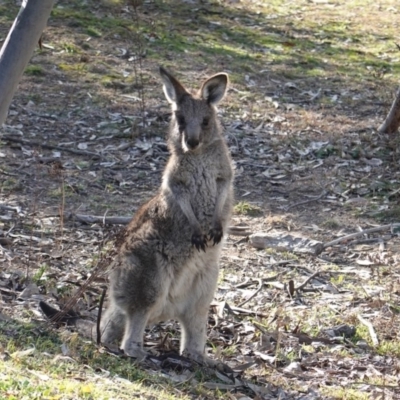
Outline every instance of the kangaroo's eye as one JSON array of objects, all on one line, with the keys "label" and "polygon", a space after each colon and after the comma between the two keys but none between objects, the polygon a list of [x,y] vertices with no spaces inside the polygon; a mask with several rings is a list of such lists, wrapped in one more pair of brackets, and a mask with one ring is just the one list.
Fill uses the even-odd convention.
[{"label": "kangaroo's eye", "polygon": [[179,126],[184,126],[186,121],[185,120],[184,116],[180,115],[176,115],[176,118]]},{"label": "kangaroo's eye", "polygon": [[204,118],[202,122],[202,126],[205,127],[207,127],[209,124],[209,118]]}]

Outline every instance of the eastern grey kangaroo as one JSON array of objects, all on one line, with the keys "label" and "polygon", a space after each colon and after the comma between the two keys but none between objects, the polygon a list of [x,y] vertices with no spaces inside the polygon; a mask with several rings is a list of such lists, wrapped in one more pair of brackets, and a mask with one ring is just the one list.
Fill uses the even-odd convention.
[{"label": "eastern grey kangaroo", "polygon": [[[163,174],[161,187],[156,195],[139,209],[126,229],[118,246],[117,254],[110,267],[110,288],[109,305],[101,321],[102,343],[110,343],[122,340],[121,347],[127,355],[141,359],[146,355],[142,345],[145,326],[164,320],[175,319],[181,323],[182,333],[180,349],[181,353],[197,361],[205,361],[206,326],[209,307],[216,288],[223,234],[227,232],[233,201],[233,173],[230,155],[222,133],[215,106],[221,101],[227,91],[228,75],[222,72],[207,79],[196,94],[189,93],[177,79],[164,69],[160,68],[165,96],[172,106],[172,116],[168,140],[170,157]],[[41,301],[40,307],[49,318],[56,310]]]}]

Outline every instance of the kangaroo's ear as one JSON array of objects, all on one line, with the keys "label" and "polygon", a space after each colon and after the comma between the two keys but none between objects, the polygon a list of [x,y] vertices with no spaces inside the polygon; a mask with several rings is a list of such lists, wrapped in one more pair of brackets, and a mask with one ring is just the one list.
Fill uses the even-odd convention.
[{"label": "kangaroo's ear", "polygon": [[160,73],[163,83],[163,87],[164,93],[167,99],[171,103],[178,103],[182,96],[189,93],[186,90],[178,80],[162,67],[160,67]]},{"label": "kangaroo's ear", "polygon": [[204,82],[200,90],[201,96],[204,99],[210,104],[214,105],[218,104],[222,100],[226,93],[229,81],[227,74],[223,73],[219,73],[211,77]]}]

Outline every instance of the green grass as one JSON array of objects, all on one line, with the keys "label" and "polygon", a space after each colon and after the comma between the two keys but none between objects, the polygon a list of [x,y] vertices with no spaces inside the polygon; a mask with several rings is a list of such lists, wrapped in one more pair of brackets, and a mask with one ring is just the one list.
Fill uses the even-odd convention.
[{"label": "green grass", "polygon": [[332,399],[349,400],[370,400],[370,395],[357,390],[357,389],[338,387],[331,387],[333,388],[326,387],[322,388],[322,394],[328,398]]},{"label": "green grass", "polygon": [[96,37],[101,37],[102,35],[102,34],[97,28],[89,26],[85,31],[89,36]]},{"label": "green grass", "polygon": [[43,68],[39,65],[28,65],[25,70],[24,72],[26,75],[33,76],[41,76],[45,74],[45,72]]},{"label": "green grass", "polygon": [[[339,7],[327,14],[322,6],[318,7],[302,0],[289,3],[282,0],[255,3],[244,1],[241,8],[223,3],[211,2],[205,7],[193,9],[191,4],[179,3],[179,8],[170,0],[142,8],[155,17],[149,20],[139,7],[139,21],[135,22],[133,16],[121,12],[123,5],[117,1],[109,1],[103,10],[96,5],[78,0],[71,0],[61,6],[56,6],[51,14],[54,21],[68,26],[71,34],[80,38],[79,43],[68,40],[66,53],[59,62],[60,68],[73,78],[88,82],[95,82],[99,79],[76,59],[66,59],[66,55],[79,53],[78,47],[90,49],[94,44],[86,38],[101,39],[115,47],[131,47],[133,53],[141,51],[152,64],[161,64],[174,69],[177,64],[183,66],[182,73],[195,67],[194,62],[226,69],[231,73],[232,82],[244,88],[244,74],[250,74],[257,82],[265,72],[273,78],[293,80],[305,90],[311,89],[306,83],[307,79],[313,79],[311,86],[336,90],[355,89],[367,82],[387,81],[397,82],[400,72],[400,65],[389,58],[396,56],[396,30],[387,23],[384,28],[371,18],[367,10],[374,2],[368,0],[363,7],[355,1],[347,2],[345,7]],[[115,78],[106,73],[101,82],[106,89],[126,91],[131,90],[128,76]],[[329,108],[335,106],[323,90],[316,102]],[[318,157],[325,158],[336,153],[336,149],[332,147],[322,150]],[[253,90],[252,101],[263,100],[263,94]],[[287,18],[295,12],[305,13],[304,18]],[[291,97],[283,94],[279,103],[292,102]],[[348,12],[358,16],[348,20]],[[65,43],[66,39],[62,34],[59,40]],[[351,97],[344,101],[351,103]]]},{"label": "green grass", "polygon": [[238,215],[245,215],[254,216],[262,214],[262,212],[261,208],[255,205],[249,203],[245,201],[241,201],[235,205],[234,208],[234,213]]},{"label": "green grass", "polygon": [[379,345],[376,350],[377,350],[378,354],[391,357],[400,358],[400,341],[393,340],[387,341],[389,340],[385,340],[381,342],[380,341]]},{"label": "green grass", "polygon": [[32,279],[33,282],[39,285],[41,282],[44,274],[48,268],[48,265],[44,263],[39,267],[39,268],[37,272],[34,275]]},{"label": "green grass", "polygon": [[0,322],[0,338],[2,358],[0,362],[0,398],[15,399],[89,399],[110,400],[117,397],[121,399],[131,399],[145,395],[147,399],[153,396],[162,399],[187,398],[183,392],[176,396],[166,393],[164,387],[168,386],[168,382],[147,373],[142,369],[136,366],[130,359],[113,356],[102,351],[93,344],[79,338],[77,334],[65,332],[62,336],[34,324],[21,323],[14,321]]},{"label": "green grass", "polygon": [[326,219],[322,224],[323,227],[327,229],[336,229],[340,228],[341,224],[337,219],[333,218],[328,218],[330,219]]}]

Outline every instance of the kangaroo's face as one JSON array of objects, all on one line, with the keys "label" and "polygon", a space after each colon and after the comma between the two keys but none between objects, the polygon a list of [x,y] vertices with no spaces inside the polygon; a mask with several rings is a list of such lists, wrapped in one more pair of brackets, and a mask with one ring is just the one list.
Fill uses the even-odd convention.
[{"label": "kangaroo's face", "polygon": [[196,98],[188,95],[181,99],[180,103],[176,104],[176,108],[174,111],[174,116],[176,127],[179,131],[181,138],[182,149],[185,151],[193,151],[200,148],[204,143],[213,139],[210,137],[212,134],[213,126],[215,123],[215,111],[205,100]]},{"label": "kangaroo's face", "polygon": [[213,76],[203,83],[197,95],[190,94],[182,85],[179,81],[162,68],[159,68],[164,85],[164,92],[168,101],[172,104],[173,112],[173,130],[176,130],[179,136],[181,147],[184,152],[198,151],[204,144],[213,141],[213,136],[217,131],[215,128],[217,123],[215,105],[219,103],[225,95],[228,83],[228,75],[221,73]]}]

